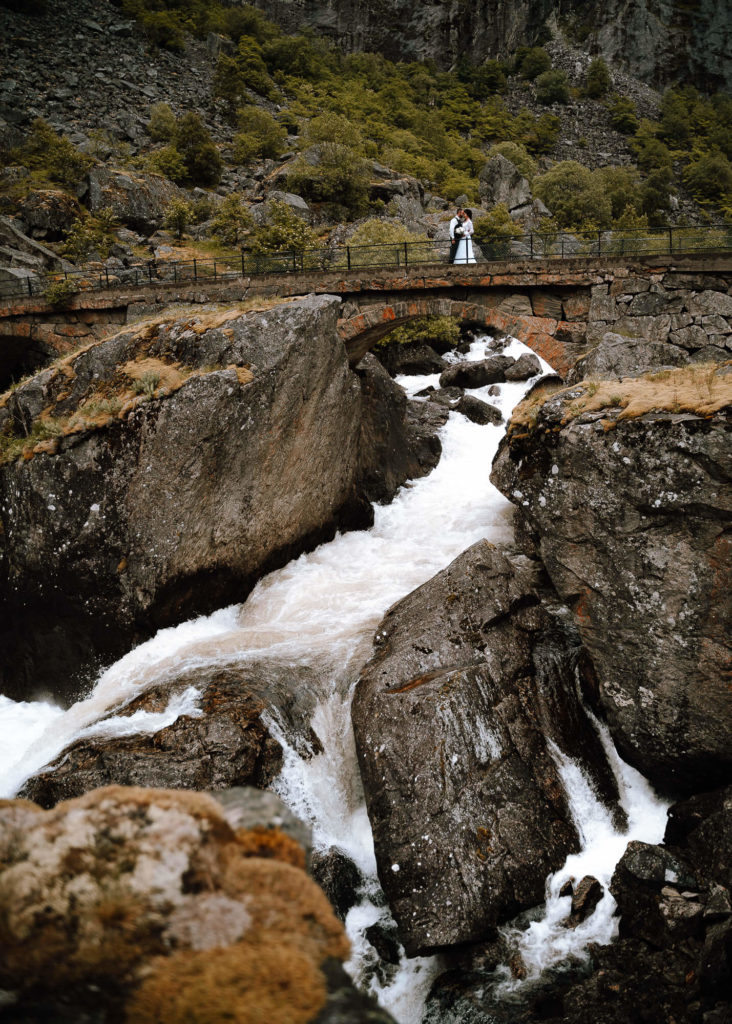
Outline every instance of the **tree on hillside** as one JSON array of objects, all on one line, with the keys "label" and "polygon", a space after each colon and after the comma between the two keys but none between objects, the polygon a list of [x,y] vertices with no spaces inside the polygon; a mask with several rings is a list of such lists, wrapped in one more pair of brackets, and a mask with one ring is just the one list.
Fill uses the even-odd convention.
[{"label": "tree on hillside", "polygon": [[369,177],[366,163],[360,153],[361,141],[359,130],[346,118],[333,112],[313,118],[308,127],[306,135],[312,147],[309,153],[295,161],[288,175],[288,188],[312,201],[332,204],[343,208],[351,215],[357,215],[367,207]]},{"label": "tree on hillside", "polygon": [[533,191],[547,206],[561,227],[572,230],[596,230],[608,228],[611,224],[612,214],[611,202],[600,180],[587,168],[575,161],[559,162],[546,173],[535,178],[533,184]]}]

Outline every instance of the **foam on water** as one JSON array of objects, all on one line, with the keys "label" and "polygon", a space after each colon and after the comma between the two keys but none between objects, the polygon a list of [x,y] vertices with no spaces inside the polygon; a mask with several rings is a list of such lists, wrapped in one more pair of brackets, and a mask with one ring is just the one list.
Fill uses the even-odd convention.
[{"label": "foam on water", "polygon": [[[627,828],[621,832],[615,828],[608,810],[597,797],[591,785],[577,764],[551,743],[550,749],[569,799],[571,813],[581,840],[581,851],[569,856],[560,870],[548,877],[546,885],[546,903],[541,919],[533,922],[524,930],[509,926],[501,930],[509,945],[520,953],[527,974],[521,981],[512,978],[508,967],[500,970],[502,981],[496,991],[497,996],[505,995],[538,978],[543,971],[572,957],[581,960],[588,958],[587,948],[590,943],[607,944],[616,936],[618,920],[614,915],[616,903],[608,888],[615,867],[630,840],[638,840],[651,844],[661,843],[664,834],[669,804],[660,799],[641,775],[619,757],[606,727],[587,712],[599,734],[617,781],[621,804],[627,815]],[[566,927],[571,907],[571,896],[560,897],[559,892],[567,881],[577,883],[587,875],[595,877],[603,885],[604,895],[591,915],[574,927]]]}]

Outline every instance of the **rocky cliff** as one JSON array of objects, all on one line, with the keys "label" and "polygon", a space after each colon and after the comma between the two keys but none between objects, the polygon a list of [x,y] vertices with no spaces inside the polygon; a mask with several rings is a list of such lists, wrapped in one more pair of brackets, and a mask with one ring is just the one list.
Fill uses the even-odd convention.
[{"label": "rocky cliff", "polygon": [[732,84],[732,69],[729,58],[731,24],[725,7],[710,0],[699,0],[691,5],[667,0],[612,0],[608,3],[573,0],[521,0],[515,4],[496,0],[429,2],[416,6],[403,0],[382,0],[378,3],[365,3],[360,0],[256,0],[256,5],[292,33],[306,26],[335,40],[347,50],[373,50],[395,60],[406,59],[435,60],[442,68],[452,67],[461,57],[480,64],[485,58],[505,57],[521,45],[535,45],[546,40],[561,26],[571,37],[579,38],[587,51],[599,53],[643,80],[660,86],[687,77],[702,85],[718,87]]},{"label": "rocky cliff", "polygon": [[687,792],[724,783],[729,777],[732,742],[732,708],[725,676],[729,668],[729,535],[732,505],[729,471],[731,379],[730,364],[661,371],[638,378],[586,383],[530,400],[517,412],[495,462],[491,479],[516,504],[521,522],[533,538],[556,589],[571,608],[598,677],[587,693],[607,718],[622,755],[666,791]]},{"label": "rocky cliff", "polygon": [[425,472],[431,465],[420,433],[420,452],[410,458],[404,395],[377,366],[353,373],[335,329],[340,300],[323,295],[281,305],[266,312],[247,312],[238,305],[145,321],[52,366],[4,397],[0,408],[4,461],[0,469],[2,531],[0,543],[0,598],[3,602],[4,692],[20,696],[43,688],[58,695],[72,691],[79,671],[113,658],[159,627],[243,598],[262,574],[334,532],[336,526],[364,525],[372,514],[367,499],[385,500],[405,478]]}]

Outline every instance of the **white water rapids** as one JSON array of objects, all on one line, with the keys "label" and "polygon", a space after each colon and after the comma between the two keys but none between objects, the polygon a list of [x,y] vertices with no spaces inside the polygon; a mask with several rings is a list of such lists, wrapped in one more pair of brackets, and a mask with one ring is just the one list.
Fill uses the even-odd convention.
[{"label": "white water rapids", "polygon": [[[376,506],[373,529],[342,535],[261,580],[246,602],[160,632],[103,672],[90,696],[65,711],[47,703],[17,704],[0,696],[0,796],[13,796],[24,782],[79,737],[99,734],[114,736],[161,729],[181,714],[199,714],[194,687],[177,697],[164,712],[102,718],[156,682],[204,666],[229,665],[253,658],[317,667],[322,689],[312,725],[325,750],[307,761],[294,750],[274,721],[268,723],[286,751],[277,790],[293,810],[312,825],[317,849],[338,848],[354,861],[366,879],[360,904],[349,913],[346,924],[353,950],[347,967],[359,986],[369,987],[400,1024],[419,1024],[427,991],[440,966],[436,959],[405,961],[390,975],[375,973],[377,956],[362,932],[378,920],[389,920],[378,885],[371,832],[365,808],[350,723],[350,697],[359,668],[369,656],[372,635],[388,607],[434,575],[482,537],[499,544],[511,542],[510,504],[489,482],[490,466],[504,427],[477,425],[454,412],[441,430],[442,458],[431,474],[402,488],[390,506]],[[585,848],[548,882],[548,910],[544,919],[515,937],[533,974],[590,941],[610,942],[613,928],[611,897],[607,896],[591,919],[573,932],[558,925],[568,903],[556,895],[565,878],[593,874],[605,884],[629,837],[615,834],[608,816],[574,765],[557,757]],[[633,837],[656,843],[662,837],[665,811],[641,779],[620,763],[612,750]],[[471,392],[500,407],[506,419],[528,385],[502,384],[498,396],[487,397],[487,387]],[[437,381],[436,376],[398,378],[410,395]],[[485,338],[474,343],[466,358],[479,359],[485,356]],[[507,353],[516,356],[528,350],[516,340],[507,342]]]}]

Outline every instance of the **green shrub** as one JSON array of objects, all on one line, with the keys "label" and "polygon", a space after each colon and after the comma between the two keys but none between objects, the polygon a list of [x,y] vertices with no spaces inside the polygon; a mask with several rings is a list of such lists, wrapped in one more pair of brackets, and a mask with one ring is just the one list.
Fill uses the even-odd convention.
[{"label": "green shrub", "polygon": [[396,328],[376,343],[376,347],[385,347],[392,344],[424,344],[434,348],[439,352],[445,352],[456,346],[460,339],[460,327],[457,320],[448,316],[434,316],[416,319]]},{"label": "green shrub", "polygon": [[559,137],[561,126],[560,118],[547,112],[534,119],[532,124],[523,131],[522,140],[529,151],[534,154],[543,154],[552,150],[556,144]]},{"label": "green shrub", "polygon": [[240,244],[243,236],[253,228],[254,223],[244,203],[241,195],[235,193],[227,196],[216,208],[210,232],[226,245],[233,246]]},{"label": "green shrub", "polygon": [[143,12],[140,20],[144,33],[149,43],[153,46],[170,50],[176,52],[183,52],[185,48],[185,37],[181,26],[173,14],[166,11]]},{"label": "green shrub", "polygon": [[605,229],[611,225],[612,211],[611,202],[600,179],[588,169],[575,161],[564,161],[557,164],[544,174],[536,177],[533,183],[533,191],[547,206],[561,227],[572,230]]},{"label": "green shrub", "polygon": [[55,307],[63,307],[80,291],[79,286],[72,280],[68,278],[60,278],[50,283],[46,288],[44,292],[44,297],[47,303]]},{"label": "green shrub", "polygon": [[694,133],[694,127],[692,119],[692,110],[698,97],[695,90],[690,91],[670,89],[664,93],[661,101],[660,112],[659,137],[674,149],[686,149]]},{"label": "green shrub", "polygon": [[621,216],[626,207],[630,204],[638,208],[641,202],[640,185],[636,169],[632,167],[609,166],[600,168],[593,172],[593,178],[599,181],[611,204],[611,215],[614,220]]},{"label": "green shrub", "polygon": [[274,82],[268,72],[267,67],[263,59],[261,46],[252,39],[245,36],[240,38],[236,60],[243,81],[246,87],[263,96],[274,100],[279,97],[279,92]]},{"label": "green shrub", "polygon": [[283,35],[271,40],[263,47],[262,54],[266,66],[271,73],[279,72],[284,75],[295,76],[310,82],[316,82],[328,75],[334,63],[335,56],[324,41],[302,35],[296,36]]},{"label": "green shrub", "polygon": [[468,84],[470,94],[477,100],[481,101],[492,95],[505,91],[507,83],[505,68],[498,60],[486,60],[484,64],[474,71]]},{"label": "green shrub", "polygon": [[587,71],[584,91],[587,96],[593,98],[599,98],[607,94],[612,84],[611,77],[607,66],[605,62],[602,58],[598,57],[591,61]]},{"label": "green shrub", "polygon": [[257,228],[253,234],[250,244],[251,252],[258,253],[291,251],[298,252],[316,247],[318,239],[315,233],[285,202],[273,201],[269,205],[269,222],[265,225]]},{"label": "green shrub", "polygon": [[516,52],[521,55],[517,65],[518,74],[523,78],[530,81],[537,79],[541,74],[545,73],[551,69],[551,61],[547,52],[541,47],[533,47],[528,49],[524,48]]},{"label": "green shrub", "polygon": [[147,133],[154,142],[169,142],[174,138],[176,129],[176,118],[170,106],[166,103],[155,103],[150,108],[150,119],[147,126]]},{"label": "green shrub", "polygon": [[633,232],[646,230],[649,226],[648,215],[638,212],[635,203],[629,202],[624,208],[620,216],[614,221],[613,230],[620,232],[624,231]]},{"label": "green shrub", "polygon": [[48,123],[38,117],[31,125],[31,131],[19,154],[21,160],[28,167],[42,171],[53,181],[63,185],[72,186],[78,183],[90,169],[94,162],[92,157],[77,150],[67,138],[58,135]]},{"label": "green shrub", "polygon": [[175,232],[178,239],[181,239],[184,232],[189,223],[193,220],[194,212],[190,204],[184,200],[179,198],[173,198],[166,207],[165,216],[165,227]]},{"label": "green shrub", "polygon": [[721,153],[703,155],[690,163],[685,169],[683,175],[685,183],[691,192],[700,200],[721,203],[732,195],[732,165],[727,157]]},{"label": "green shrub", "polygon": [[570,97],[569,83],[565,72],[558,70],[552,70],[541,73],[535,80],[537,101],[547,105],[554,103],[566,104]]},{"label": "green shrub", "polygon": [[631,135],[636,131],[639,125],[635,104],[630,98],[619,96],[611,103],[609,108],[611,125],[614,129],[624,134]]},{"label": "green shrub", "polygon": [[[253,144],[255,149],[249,154],[273,159],[279,157],[284,150],[287,131],[272,115],[256,106],[251,106],[238,110],[238,122],[244,137],[248,141],[245,147],[242,139],[242,148],[250,148]],[[245,162],[243,159],[236,162]]]},{"label": "green shrub", "polygon": [[175,139],[175,144],[185,166],[186,178],[190,183],[206,186],[215,186],[219,182],[223,166],[223,162],[200,115],[194,112],[188,112],[177,121]]},{"label": "green shrub", "polygon": [[364,245],[387,245],[393,243],[427,241],[427,236],[423,234],[415,234],[410,232],[404,224],[383,220],[376,218],[371,218],[358,226],[349,239],[349,245],[355,246]]},{"label": "green shrub", "polygon": [[225,54],[221,54],[218,59],[212,82],[211,93],[214,98],[222,100],[229,118],[233,120],[246,89],[245,79],[236,60]]},{"label": "green shrub", "polygon": [[139,378],[133,379],[132,389],[135,394],[143,395],[149,399],[153,397],[160,382],[160,374],[155,371],[147,371]]},{"label": "green shrub", "polygon": [[183,184],[187,180],[188,172],[183,158],[177,148],[172,144],[150,153],[145,162],[146,168],[162,175],[177,184]]},{"label": "green shrub", "polygon": [[505,204],[499,204],[487,214],[476,218],[474,225],[474,238],[480,244],[494,242],[498,240],[519,237],[524,233],[523,228],[512,219]]},{"label": "green shrub", "polygon": [[216,206],[214,202],[207,197],[203,197],[192,203],[193,219],[194,224],[200,224],[212,218],[216,210]]},{"label": "green shrub", "polygon": [[650,122],[644,119],[641,123],[631,144],[636,156],[638,165],[645,171],[672,166],[672,158],[669,148],[655,135],[655,126]]},{"label": "green shrub", "polygon": [[347,118],[336,114],[325,114],[313,119],[308,126],[307,139],[317,147],[317,165],[299,157],[293,164],[288,175],[288,189],[312,201],[333,204],[343,208],[346,213],[355,216],[367,210],[369,178],[368,167],[360,154],[361,140],[360,134]]}]

